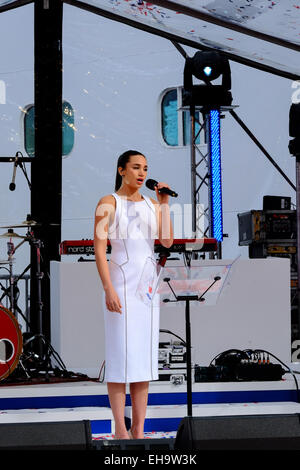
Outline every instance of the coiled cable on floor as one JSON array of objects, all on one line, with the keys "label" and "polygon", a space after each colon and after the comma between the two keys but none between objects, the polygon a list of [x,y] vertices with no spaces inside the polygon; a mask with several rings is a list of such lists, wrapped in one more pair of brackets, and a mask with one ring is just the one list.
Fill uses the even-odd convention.
[{"label": "coiled cable on floor", "polygon": [[270,356],[280,363],[281,365],[287,369],[286,372],[291,374],[293,377],[296,386],[297,402],[300,403],[299,388],[297,379],[295,375],[296,374],[300,374],[300,372],[296,371],[294,371],[286,364],[277,357],[272,353],[266,350],[261,349],[257,349],[251,350],[253,349],[238,350],[230,349],[216,355],[212,360],[211,359],[210,366],[211,366],[213,362],[219,359],[220,357],[229,353],[237,353],[235,354],[241,358],[239,359],[249,359],[252,355],[257,357],[258,358],[260,354],[266,354]]},{"label": "coiled cable on floor", "polygon": [[287,365],[273,354],[268,351],[257,349],[252,352],[265,353],[266,353],[272,357],[276,360],[283,366],[287,369],[287,373],[288,371],[293,377],[295,382],[297,394],[297,401],[299,404],[300,400],[299,393],[299,388],[298,383],[295,374],[296,373],[300,374],[298,373],[300,372],[294,371]]}]

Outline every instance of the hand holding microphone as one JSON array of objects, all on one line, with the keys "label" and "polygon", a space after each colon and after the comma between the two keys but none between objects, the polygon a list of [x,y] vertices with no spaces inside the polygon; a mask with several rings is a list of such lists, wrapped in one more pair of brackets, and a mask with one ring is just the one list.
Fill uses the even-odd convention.
[{"label": "hand holding microphone", "polygon": [[[179,195],[174,191],[172,190],[168,187],[164,186],[157,189],[160,194],[166,194],[173,197],[177,197]],[[159,184],[158,182],[152,179],[148,179],[145,184],[146,184],[146,187],[152,190],[156,190],[155,189]],[[161,183],[164,184],[166,183]]]}]

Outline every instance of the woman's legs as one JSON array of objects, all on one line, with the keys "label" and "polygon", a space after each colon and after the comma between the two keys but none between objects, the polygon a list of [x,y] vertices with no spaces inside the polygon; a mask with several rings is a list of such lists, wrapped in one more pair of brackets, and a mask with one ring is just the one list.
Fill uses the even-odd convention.
[{"label": "woman's legs", "polygon": [[[130,383],[130,390],[132,409],[132,422],[131,429],[134,439],[144,438],[144,424],[146,413],[148,398],[148,394],[149,382],[137,382],[133,383]],[[126,428],[124,414],[125,416],[126,383],[107,383],[108,392],[110,404],[114,418],[115,424],[115,437],[119,439],[128,439],[129,437]]]},{"label": "woman's legs", "polygon": [[132,434],[135,439],[140,439],[144,438],[144,424],[146,413],[148,398],[148,394],[149,382],[136,382],[134,383],[130,383],[130,390],[132,409],[132,421],[131,428]]},{"label": "woman's legs", "polygon": [[107,386],[110,404],[114,418],[115,424],[115,438],[120,439],[129,439],[128,433],[126,429],[124,416],[125,414],[126,387],[126,383],[107,383]]}]

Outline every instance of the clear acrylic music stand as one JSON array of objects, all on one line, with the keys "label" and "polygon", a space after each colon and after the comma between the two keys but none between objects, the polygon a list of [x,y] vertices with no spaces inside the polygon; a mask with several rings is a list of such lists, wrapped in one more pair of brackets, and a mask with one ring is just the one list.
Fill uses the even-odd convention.
[{"label": "clear acrylic music stand", "polygon": [[184,265],[173,267],[154,265],[147,264],[141,277],[137,291],[137,296],[146,303],[151,303],[155,294],[165,295],[169,296],[171,294],[172,299],[164,297],[163,302],[176,302],[185,301],[185,307],[186,350],[187,362],[187,406],[188,416],[192,418],[192,389],[191,344],[190,302],[194,301],[208,305],[215,305],[226,283],[230,269],[232,264],[227,265],[189,266]]}]

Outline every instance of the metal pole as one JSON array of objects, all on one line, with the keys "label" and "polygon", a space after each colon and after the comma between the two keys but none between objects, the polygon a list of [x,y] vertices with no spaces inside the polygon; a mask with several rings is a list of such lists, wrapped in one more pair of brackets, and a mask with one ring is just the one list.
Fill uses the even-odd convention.
[{"label": "metal pole", "polygon": [[195,107],[192,103],[190,106],[190,154],[191,176],[191,192],[192,214],[192,231],[193,237],[196,237],[196,225],[197,227],[196,220],[196,161],[195,138]]},{"label": "metal pole", "polygon": [[190,313],[190,300],[186,300],[186,354],[187,358],[186,362],[187,366],[187,412],[189,417],[192,417],[192,375],[191,366],[192,368],[191,361],[191,336]]},{"label": "metal pole", "polygon": [[[32,219],[37,221],[38,225],[34,227],[34,237],[42,242],[44,247],[41,253],[42,269],[45,274],[41,288],[44,308],[42,325],[43,333],[49,341],[51,329],[50,294],[50,260],[60,261],[59,246],[61,239],[62,183],[62,36],[63,4],[62,0],[34,0],[34,27],[35,81],[34,85],[35,99],[35,153],[31,165],[31,213]],[[30,322],[34,333],[40,333],[39,302],[40,294],[38,285],[34,281],[36,277],[37,256],[36,247],[31,246],[31,277],[32,281],[30,287]]]},{"label": "metal pole", "polygon": [[252,140],[268,159],[276,169],[283,177],[294,190],[296,190],[296,187],[284,172],[275,161],[263,146],[254,135],[246,125],[237,114],[234,110],[230,110],[230,113],[237,122]]}]

